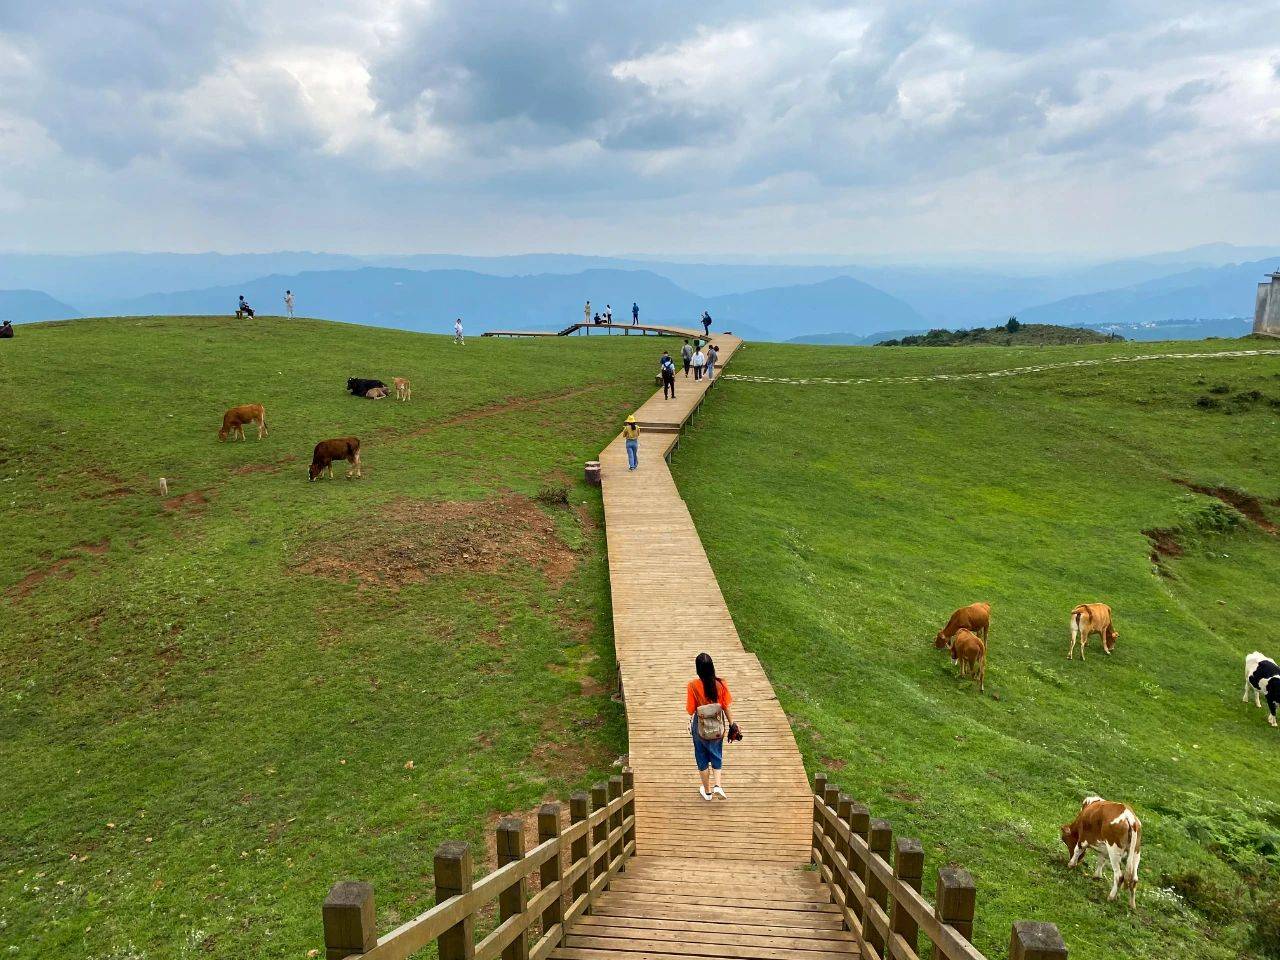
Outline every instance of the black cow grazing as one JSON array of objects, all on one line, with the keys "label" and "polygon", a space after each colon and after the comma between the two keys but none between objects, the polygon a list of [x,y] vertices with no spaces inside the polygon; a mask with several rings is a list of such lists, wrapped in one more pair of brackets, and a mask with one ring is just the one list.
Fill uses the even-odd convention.
[{"label": "black cow grazing", "polygon": [[352,465],[352,469],[348,470],[346,477],[350,478],[353,474],[357,477],[361,477],[360,441],[356,436],[322,441],[314,447],[312,463],[309,468],[309,480],[314,480],[328,470],[329,478],[333,478],[332,463],[341,460],[346,460]]},{"label": "black cow grazing", "polygon": [[377,379],[349,378],[347,382],[347,388],[349,392],[356,396],[365,397],[371,389],[377,388],[386,389],[386,384],[382,381]]},{"label": "black cow grazing", "polygon": [[1243,702],[1248,702],[1250,687],[1254,693],[1256,707],[1261,707],[1261,696],[1266,696],[1269,713],[1268,722],[1273,728],[1277,726],[1276,708],[1280,703],[1280,669],[1275,662],[1256,650],[1245,658],[1245,680]]},{"label": "black cow grazing", "polygon": [[0,338],[13,338],[14,334],[14,330],[9,320],[4,320],[2,324],[0,324]]}]

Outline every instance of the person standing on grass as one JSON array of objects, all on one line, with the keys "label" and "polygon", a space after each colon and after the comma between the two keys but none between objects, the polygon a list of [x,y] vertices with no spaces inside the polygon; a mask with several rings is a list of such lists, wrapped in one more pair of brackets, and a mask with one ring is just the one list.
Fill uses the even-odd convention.
[{"label": "person standing on grass", "polygon": [[691,364],[691,360],[693,353],[693,349],[688,340],[686,339],[682,348],[683,373],[686,379],[688,377]]},{"label": "person standing on grass", "polygon": [[706,358],[702,349],[698,348],[693,351],[691,362],[693,368],[695,381],[701,381],[703,372],[706,362]]},{"label": "person standing on grass", "polygon": [[294,318],[294,296],[288,288],[284,297],[284,302],[286,309],[286,316],[291,319]]},{"label": "person standing on grass", "polygon": [[700,794],[703,799],[709,801],[716,797],[728,800],[721,783],[724,741],[734,724],[730,713],[731,695],[725,682],[717,677],[712,657],[703,651],[695,659],[696,678],[687,684],[686,709],[691,718],[690,730],[693,742],[695,760],[701,780]]},{"label": "person standing on grass", "polygon": [[463,322],[461,318],[456,318],[454,326],[454,343],[458,345],[465,345],[465,339],[463,331]]},{"label": "person standing on grass", "polygon": [[664,399],[675,399],[675,366],[673,361],[668,352],[664,351],[660,363],[660,371],[663,387]]},{"label": "person standing on grass", "polygon": [[706,373],[708,380],[714,379],[715,366],[718,360],[718,350],[715,345],[708,343],[706,350]]},{"label": "person standing on grass", "polygon": [[638,466],[638,444],[639,428],[635,415],[629,415],[626,420],[623,431],[628,462],[628,469],[633,472]]},{"label": "person standing on grass", "polygon": [[632,315],[632,325],[638,325],[639,311],[638,303],[634,302],[631,309]]}]

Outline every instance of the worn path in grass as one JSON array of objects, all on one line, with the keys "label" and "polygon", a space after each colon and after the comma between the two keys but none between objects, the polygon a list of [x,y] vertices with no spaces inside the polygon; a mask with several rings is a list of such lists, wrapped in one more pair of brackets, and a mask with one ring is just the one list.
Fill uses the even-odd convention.
[{"label": "worn path in grass", "polygon": [[[601,463],[616,654],[624,690],[629,736],[629,760],[635,775],[637,858],[588,916],[571,929],[556,956],[569,960],[598,960],[626,951],[678,956],[774,957],[791,948],[811,957],[851,956],[857,951],[823,885],[807,870],[813,802],[801,758],[786,718],[758,659],[743,647],[688,510],[663,457],[713,384],[677,377],[677,398],[667,401],[659,390],[635,415],[642,426],[639,469],[628,471],[624,440],[619,436],[602,452]],[[729,800],[704,801],[700,796],[683,694],[697,653],[709,652],[733,694],[733,713],[747,735],[743,744],[726,747],[725,784]],[[723,364],[732,357],[742,341],[728,336],[715,338]],[[718,875],[725,879],[708,887],[699,878]]]}]

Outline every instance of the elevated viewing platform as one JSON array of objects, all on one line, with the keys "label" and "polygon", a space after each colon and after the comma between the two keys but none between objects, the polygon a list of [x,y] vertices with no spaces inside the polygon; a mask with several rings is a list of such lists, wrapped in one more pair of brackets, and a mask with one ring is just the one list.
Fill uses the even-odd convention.
[{"label": "elevated viewing platform", "polygon": [[616,331],[622,331],[623,335],[638,333],[642,335],[653,334],[660,336],[669,336],[693,339],[713,339],[720,341],[732,335],[706,334],[699,329],[687,328],[664,324],[603,323],[599,324],[578,322],[557,331],[501,330],[483,332],[482,337],[535,337],[566,336],[576,333],[584,333],[588,335],[593,331],[604,331],[611,336]]}]

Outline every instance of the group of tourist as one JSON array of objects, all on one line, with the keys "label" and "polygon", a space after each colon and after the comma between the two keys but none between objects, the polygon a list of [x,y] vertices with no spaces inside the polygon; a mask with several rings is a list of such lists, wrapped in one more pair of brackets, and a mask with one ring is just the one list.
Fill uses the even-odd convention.
[{"label": "group of tourist", "polygon": [[[244,295],[239,295],[236,311],[237,318],[255,318],[256,312],[245,299]],[[286,289],[283,299],[286,316],[290,319],[294,318],[295,297],[290,289]]]},{"label": "group of tourist", "polygon": [[[607,303],[603,312],[593,312],[590,300],[586,300],[584,307],[584,324],[591,325],[613,324],[613,319],[611,305]],[[632,321],[632,326],[639,325],[639,310],[638,303],[633,302],[631,309]]]}]

